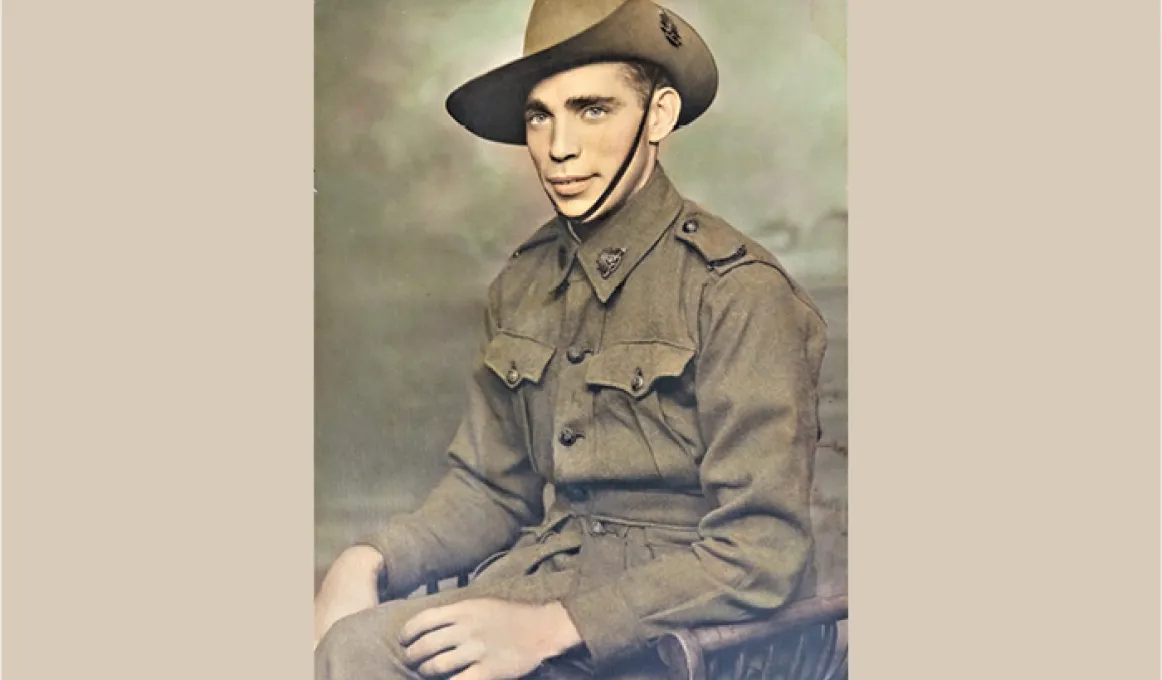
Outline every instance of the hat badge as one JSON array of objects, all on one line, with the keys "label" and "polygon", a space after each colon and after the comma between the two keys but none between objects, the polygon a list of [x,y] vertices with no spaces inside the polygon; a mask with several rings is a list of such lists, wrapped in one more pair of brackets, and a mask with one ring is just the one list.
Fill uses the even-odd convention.
[{"label": "hat badge", "polygon": [[668,13],[664,10],[660,10],[660,27],[668,42],[675,47],[680,47],[682,44],[682,39],[677,27]]}]

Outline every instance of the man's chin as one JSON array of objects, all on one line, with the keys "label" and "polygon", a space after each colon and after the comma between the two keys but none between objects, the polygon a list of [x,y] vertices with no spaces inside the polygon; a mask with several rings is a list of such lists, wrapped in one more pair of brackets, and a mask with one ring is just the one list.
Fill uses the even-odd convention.
[{"label": "man's chin", "polygon": [[554,199],[558,212],[564,216],[571,219],[577,219],[584,215],[593,204],[592,199],[563,199],[558,197]]}]

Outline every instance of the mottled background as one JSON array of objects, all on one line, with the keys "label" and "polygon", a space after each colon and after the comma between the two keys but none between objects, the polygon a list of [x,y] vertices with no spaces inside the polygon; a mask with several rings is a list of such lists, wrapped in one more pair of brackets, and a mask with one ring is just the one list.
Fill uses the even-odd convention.
[{"label": "mottled background", "polygon": [[[386,515],[414,507],[443,472],[444,451],[458,423],[486,287],[514,246],[552,213],[523,149],[482,142],[457,126],[443,110],[444,97],[460,83],[519,54],[530,0],[316,0],[316,284],[315,425],[316,567],[321,570],[344,547]],[[814,506],[822,592],[846,589],[847,479],[847,267],[845,7],[842,0],[673,0],[666,5],[693,24],[715,52],[721,74],[720,94],[709,112],[694,125],[675,134],[663,149],[662,162],[680,190],[769,246],[823,307],[831,332],[822,393],[824,444],[818,453]]]}]

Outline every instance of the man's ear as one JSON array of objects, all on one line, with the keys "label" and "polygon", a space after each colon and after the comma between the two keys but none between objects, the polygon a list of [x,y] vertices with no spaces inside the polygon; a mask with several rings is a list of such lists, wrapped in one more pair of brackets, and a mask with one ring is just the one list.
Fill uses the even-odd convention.
[{"label": "man's ear", "polygon": [[671,87],[664,87],[655,92],[650,111],[647,135],[650,144],[658,145],[673,131],[677,124],[681,109],[681,97],[677,90]]}]

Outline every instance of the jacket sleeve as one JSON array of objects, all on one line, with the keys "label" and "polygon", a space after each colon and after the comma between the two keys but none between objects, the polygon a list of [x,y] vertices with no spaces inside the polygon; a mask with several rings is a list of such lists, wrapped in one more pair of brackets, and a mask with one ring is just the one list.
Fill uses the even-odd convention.
[{"label": "jacket sleeve", "polygon": [[512,544],[522,526],[538,523],[543,516],[544,481],[532,468],[524,437],[517,429],[511,393],[484,363],[484,350],[496,332],[494,286],[490,290],[485,327],[485,341],[476,358],[469,381],[467,411],[448,450],[450,469],[416,511],[390,518],[380,530],[360,542],[377,548],[384,557],[389,597],[403,597],[426,582],[470,570],[492,554]]},{"label": "jacket sleeve", "polygon": [[809,501],[818,431],[816,390],[826,341],[825,325],[813,308],[798,297],[788,280],[774,267],[755,262],[711,278],[703,289],[699,320],[701,338],[695,374],[698,417],[706,452],[699,466],[702,489],[715,508],[701,520],[691,551],[669,551],[649,563],[628,570],[595,589],[570,595],[563,602],[596,665],[601,665],[638,650],[670,630],[746,620],[778,608],[792,597],[812,555]]}]

